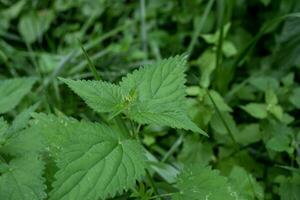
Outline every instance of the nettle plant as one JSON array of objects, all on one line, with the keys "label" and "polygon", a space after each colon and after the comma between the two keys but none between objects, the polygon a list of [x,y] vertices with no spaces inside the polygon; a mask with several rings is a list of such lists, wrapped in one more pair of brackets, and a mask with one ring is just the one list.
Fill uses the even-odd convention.
[{"label": "nettle plant", "polygon": [[[52,114],[33,113],[37,105],[23,112],[10,127],[1,117],[0,123],[1,151],[0,180],[0,199],[11,200],[34,200],[47,198],[51,200],[92,200],[112,198],[127,191],[135,191],[137,182],[144,183],[147,175],[151,181],[151,163],[146,153],[146,149],[139,140],[139,131],[141,126],[145,124],[153,124],[186,130],[206,135],[200,128],[189,119],[185,110],[185,78],[186,56],[175,56],[138,69],[124,77],[118,85],[98,80],[94,81],[60,79],[65,83],[78,95],[83,99],[90,108],[99,113],[103,120],[99,122],[80,121],[63,115],[56,116]],[[236,194],[228,184],[227,179],[208,167],[190,166],[185,166],[173,184],[175,190],[170,194],[160,194],[156,192],[155,196],[140,195],[136,192],[132,192],[131,198],[146,199],[160,199],[163,195],[176,199],[207,199],[211,200],[228,199],[233,199]],[[30,128],[26,126],[31,114],[33,118]],[[150,184],[153,188],[153,179]],[[133,125],[128,129],[128,124]],[[139,184],[141,188],[144,184]]]}]

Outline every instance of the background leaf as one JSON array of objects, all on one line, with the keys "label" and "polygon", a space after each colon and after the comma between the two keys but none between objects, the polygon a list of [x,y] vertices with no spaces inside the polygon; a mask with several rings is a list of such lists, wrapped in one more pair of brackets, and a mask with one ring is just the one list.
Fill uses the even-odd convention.
[{"label": "background leaf", "polygon": [[177,182],[177,186],[180,191],[173,196],[174,199],[185,200],[203,200],[208,199],[215,200],[219,199],[228,200],[233,200],[234,198],[230,195],[229,190],[229,186],[226,178],[220,175],[218,171],[211,169],[207,167],[199,167],[193,166],[195,167],[185,169],[178,177]]},{"label": "background leaf", "polygon": [[37,13],[32,11],[23,15],[18,25],[18,29],[22,37],[25,41],[26,43],[30,44],[34,42],[39,39],[40,41],[43,34],[45,32],[46,32],[50,25],[54,17],[53,13],[50,11],[44,11]]},{"label": "background leaf", "polygon": [[247,200],[258,199],[263,200],[264,196],[263,189],[260,184],[256,182],[256,181],[251,174],[241,167],[238,166],[234,166],[229,176],[229,181],[232,186],[233,193],[232,193],[235,198],[236,199]]},{"label": "background leaf", "polygon": [[267,108],[265,104],[259,103],[250,103],[244,106],[242,106],[243,109],[252,116],[259,119],[263,119],[267,117]]},{"label": "background leaf", "polygon": [[31,89],[36,80],[35,78],[14,78],[16,79],[12,79],[4,80],[0,81],[0,114],[3,113],[7,112],[15,108],[21,100]]}]

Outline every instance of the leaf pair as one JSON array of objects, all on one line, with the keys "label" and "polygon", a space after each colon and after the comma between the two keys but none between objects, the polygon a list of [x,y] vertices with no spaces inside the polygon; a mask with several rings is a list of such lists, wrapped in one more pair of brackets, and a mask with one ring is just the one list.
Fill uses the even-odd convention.
[{"label": "leaf pair", "polygon": [[265,93],[265,103],[250,103],[246,105],[241,107],[243,109],[251,115],[256,118],[261,119],[267,118],[269,113],[275,116],[278,120],[283,121],[284,121],[283,116],[283,111],[282,107],[278,104],[278,99],[276,95],[273,90],[267,90]]},{"label": "leaf pair", "polygon": [[113,117],[121,112],[125,114],[131,119],[141,124],[146,124],[146,123],[185,129],[200,133],[205,135],[207,134],[194,124],[189,118],[186,113],[185,98],[185,76],[186,56],[176,56],[158,62],[152,65],[146,66],[137,70],[123,78],[121,82],[117,85],[102,81],[76,81],[68,79],[60,79],[63,81],[89,105],[94,110],[101,113],[111,113],[111,117]]}]

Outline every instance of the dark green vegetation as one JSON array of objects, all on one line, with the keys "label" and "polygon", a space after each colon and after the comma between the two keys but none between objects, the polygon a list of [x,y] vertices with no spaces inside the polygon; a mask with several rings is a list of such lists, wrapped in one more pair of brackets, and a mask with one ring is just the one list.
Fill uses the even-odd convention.
[{"label": "dark green vegetation", "polygon": [[137,199],[222,200],[300,200],[300,193],[300,0],[142,0],[138,1],[100,0],[56,0],[52,1],[30,0],[0,0],[0,200],[38,200],[42,199],[61,200]]}]

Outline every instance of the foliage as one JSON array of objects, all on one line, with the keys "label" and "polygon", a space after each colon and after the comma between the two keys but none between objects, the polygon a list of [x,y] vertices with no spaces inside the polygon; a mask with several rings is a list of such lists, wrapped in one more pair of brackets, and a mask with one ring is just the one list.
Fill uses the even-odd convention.
[{"label": "foliage", "polygon": [[217,0],[164,1],[156,0],[124,1],[92,0],[56,0],[52,1],[0,0],[0,199],[10,200],[111,199],[180,199],[299,200],[300,194],[300,131],[299,127],[300,91],[300,36],[300,1],[294,0]]},{"label": "foliage", "polygon": [[181,128],[205,134],[205,132],[198,128],[194,123],[190,121],[185,112],[186,112],[184,82],[185,84],[184,74],[186,59],[184,56],[178,56],[176,57],[167,59],[153,65],[147,66],[141,69],[137,70],[123,78],[119,85],[112,85],[108,83],[95,81],[91,82],[85,82],[68,80],[62,79],[65,83],[87,102],[88,105],[96,111],[101,112],[112,112],[111,118],[123,111],[131,119],[141,124],[152,123],[163,126],[169,126],[175,128]]},{"label": "foliage", "polygon": [[199,167],[193,167],[190,169],[186,169],[178,176],[177,185],[179,189],[178,193],[174,194],[174,199],[180,199],[185,200],[189,199],[193,200],[196,199],[203,200],[208,199],[215,200],[220,199],[229,200],[234,198],[231,195],[229,189],[230,188],[225,177],[220,176],[216,170],[212,170],[208,168],[203,167],[197,168]]},{"label": "foliage", "polygon": [[31,88],[35,81],[35,79],[31,78],[15,78],[17,79],[3,80],[1,81],[0,86],[0,92],[1,96],[0,105],[0,113],[4,113],[9,111],[13,109],[22,99],[31,89]]}]

